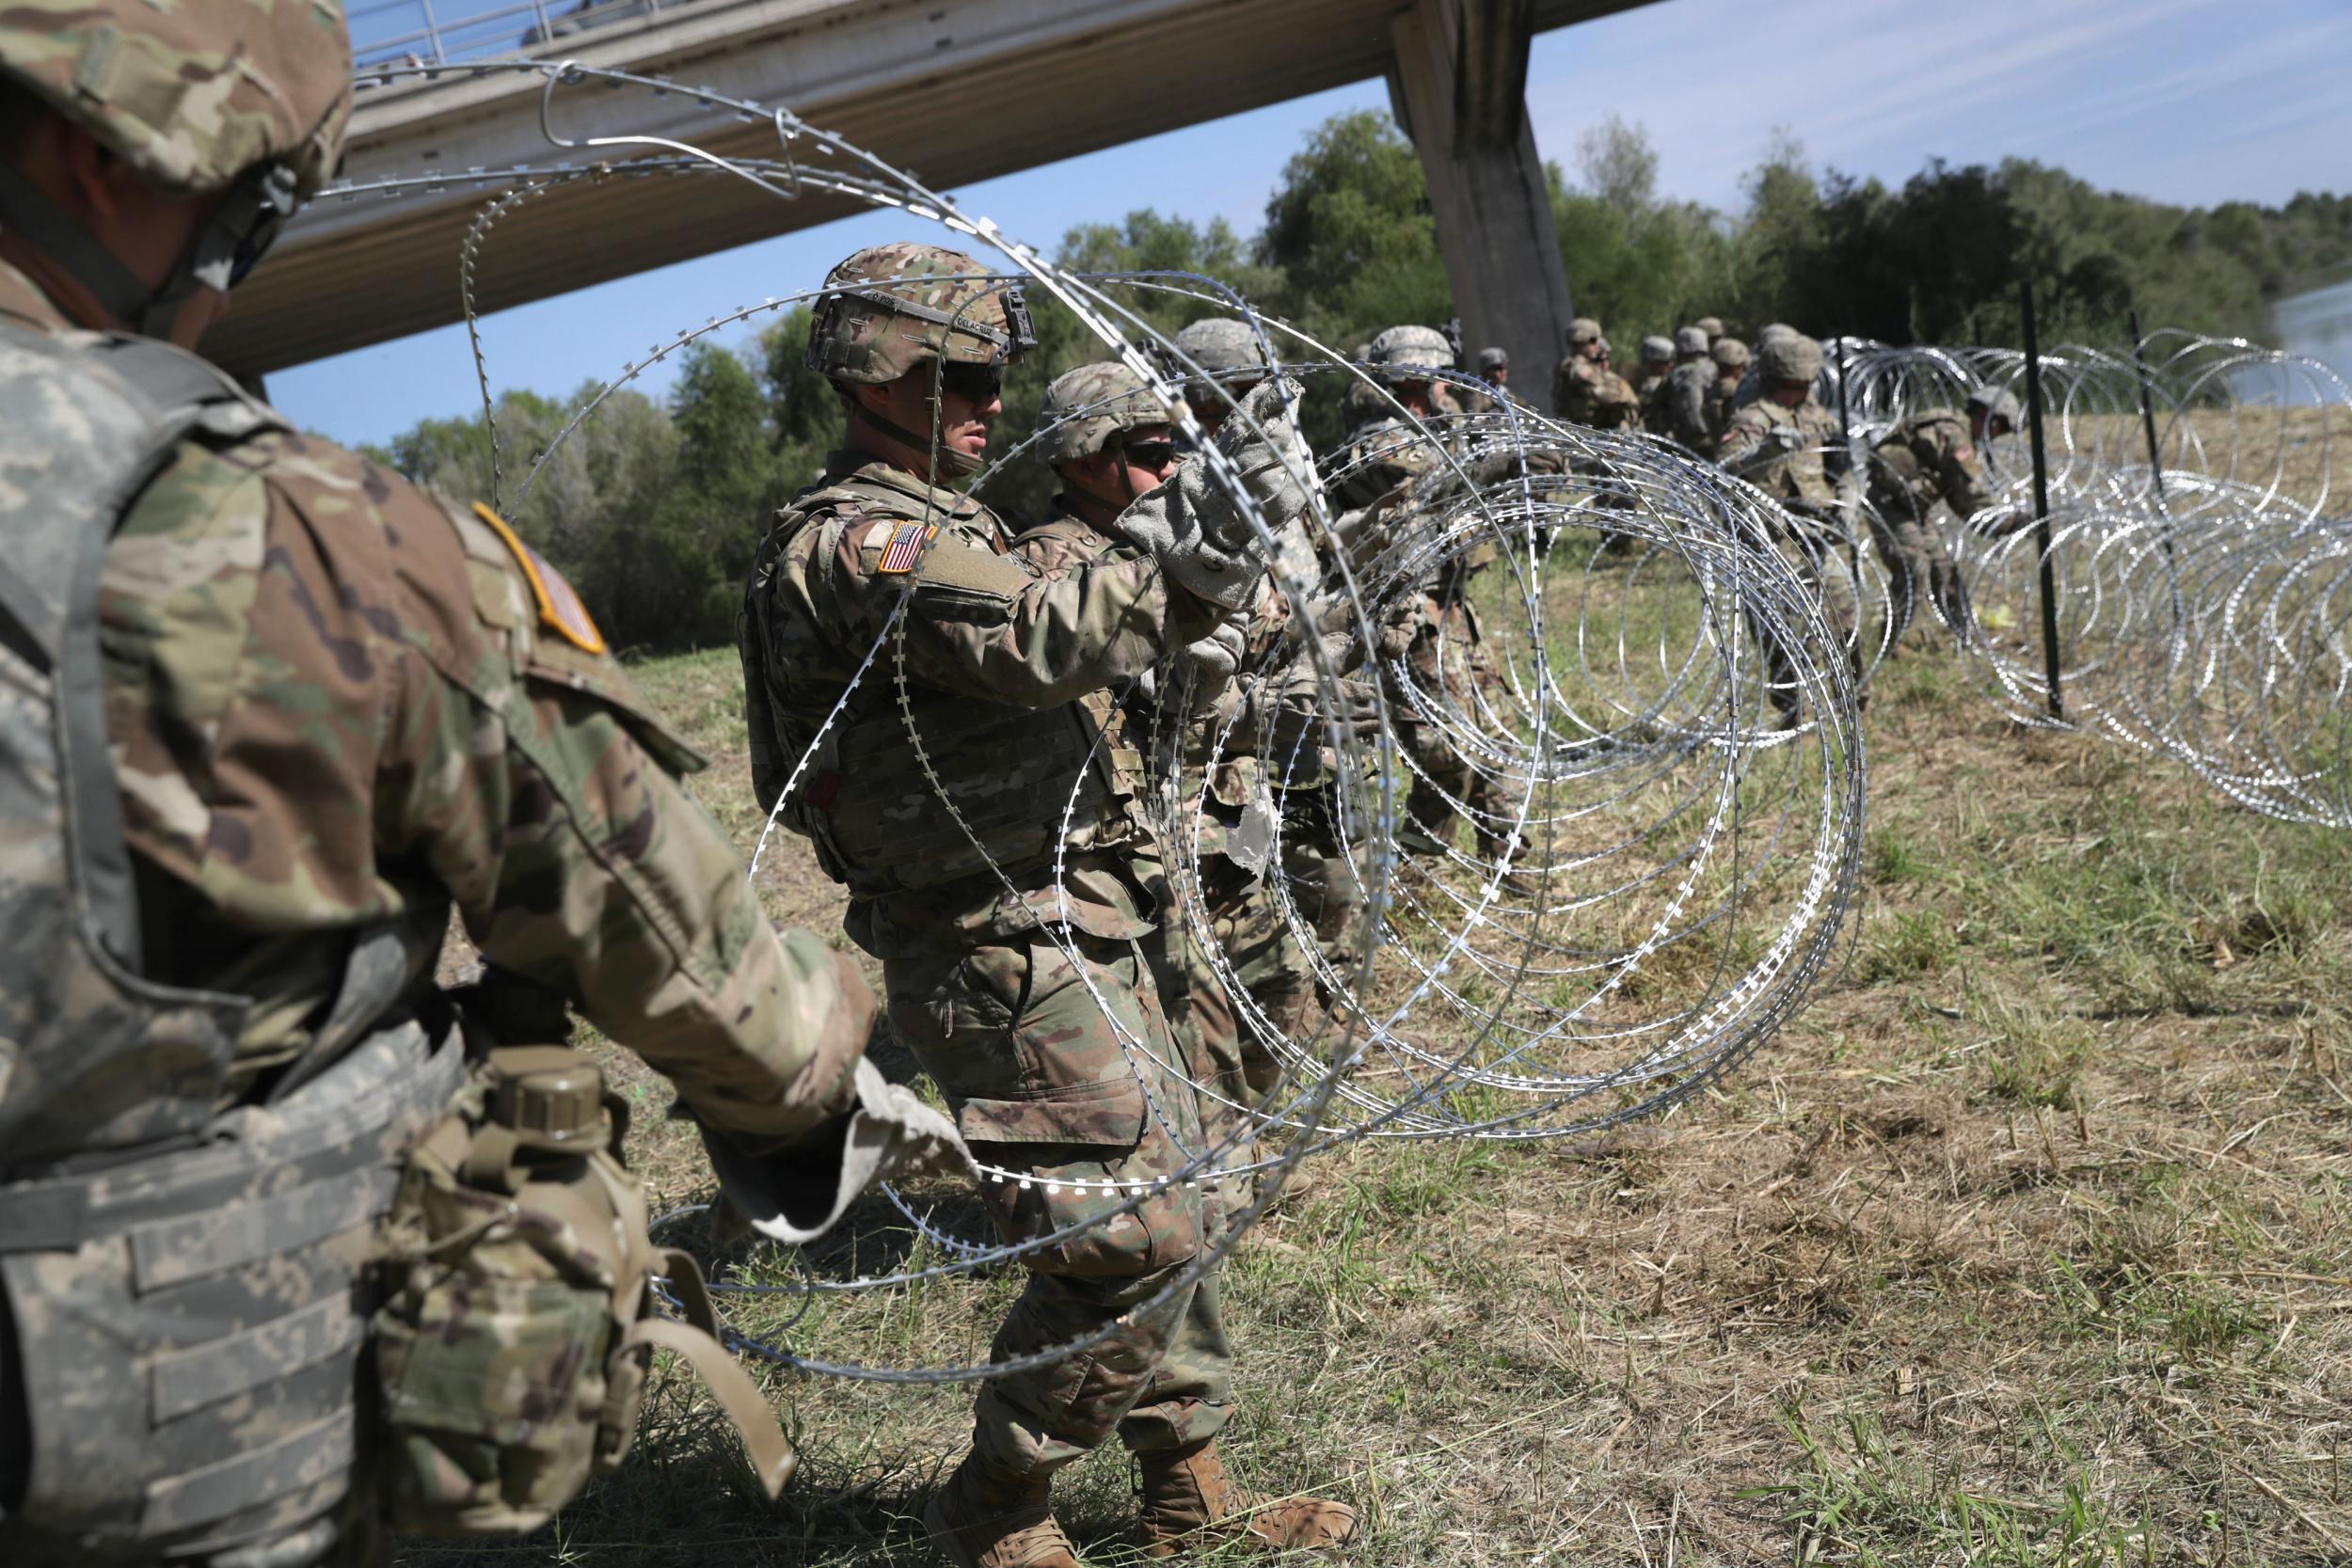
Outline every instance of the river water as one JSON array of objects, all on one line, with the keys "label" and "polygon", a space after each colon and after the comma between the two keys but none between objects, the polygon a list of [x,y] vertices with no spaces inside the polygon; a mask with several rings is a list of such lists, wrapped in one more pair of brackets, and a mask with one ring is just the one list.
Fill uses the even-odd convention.
[{"label": "river water", "polygon": [[2278,345],[2290,354],[2308,356],[2322,361],[2347,384],[2352,384],[2352,279],[2280,300],[2271,308],[2272,327]]}]

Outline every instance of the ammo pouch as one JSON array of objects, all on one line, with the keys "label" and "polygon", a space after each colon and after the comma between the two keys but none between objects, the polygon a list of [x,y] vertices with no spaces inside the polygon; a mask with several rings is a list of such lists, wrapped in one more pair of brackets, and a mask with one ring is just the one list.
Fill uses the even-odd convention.
[{"label": "ammo pouch", "polygon": [[0,1185],[0,1271],[20,1349],[23,1407],[31,1426],[24,1497],[0,1527],[11,1563],[218,1560],[298,1564],[336,1547],[336,1518],[370,1435],[357,1415],[370,1259],[409,1142],[445,1111],[464,1081],[463,1046],[453,1026],[435,1037],[415,1020],[381,1027],[278,1103],[232,1109],[182,1147],[112,1153],[48,1175]]},{"label": "ammo pouch", "polygon": [[[630,1446],[653,1348],[676,1351],[702,1379],[738,1430],[767,1497],[778,1494],[796,1461],[758,1387],[721,1344],[701,1274],[690,1256],[652,1246],[641,1183],[620,1160],[627,1113],[592,1061],[564,1046],[493,1049],[450,1114],[411,1153],[388,1229],[384,1301],[374,1319],[386,1450],[381,1461],[388,1519],[396,1529],[429,1534],[521,1533],[541,1527],[580,1492],[591,1475],[615,1468]],[[655,1275],[663,1275],[688,1323],[659,1316]]]}]

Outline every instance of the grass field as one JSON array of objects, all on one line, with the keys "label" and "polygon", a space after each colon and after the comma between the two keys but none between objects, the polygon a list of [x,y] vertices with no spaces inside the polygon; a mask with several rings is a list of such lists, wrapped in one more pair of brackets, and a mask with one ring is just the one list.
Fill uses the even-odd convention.
[{"label": "grass field", "polygon": [[[1721,1088],[1645,1129],[1566,1147],[1357,1146],[1243,1242],[1227,1294],[1243,1384],[1229,1447],[1240,1477],[1260,1490],[1343,1496],[1367,1516],[1358,1563],[2345,1564],[2352,1547],[2352,886],[2343,839],[2236,812],[2182,770],[2097,740],[2011,728],[1947,653],[1911,649],[1883,670],[1868,718],[1872,807],[1851,957],[1784,1034]],[[681,1376],[660,1382],[631,1462],[537,1538],[501,1545],[411,1544],[403,1560],[707,1565],[927,1563],[916,1515],[966,1433],[969,1390],[809,1381],[762,1372],[803,1452],[802,1475],[776,1511],[756,1502],[728,1437]],[[787,1335],[796,1348],[897,1363],[977,1360],[1014,1279],[929,1285],[813,1312]],[[723,651],[644,664],[638,674],[659,706],[718,759],[697,790],[748,849],[754,836],[735,657]],[[1132,1469],[1114,1449],[1069,1472],[1060,1513],[1091,1558],[1121,1558]],[[776,918],[833,932],[840,902],[796,839],[771,846],[759,880]],[[640,1116],[640,1160],[666,1201],[705,1196],[707,1180],[672,1126]],[[871,1204],[818,1266],[871,1261],[894,1244],[888,1212]],[[742,1314],[745,1328],[783,1335],[780,1310]],[[646,1073],[623,1068],[652,1111],[663,1099]]]}]

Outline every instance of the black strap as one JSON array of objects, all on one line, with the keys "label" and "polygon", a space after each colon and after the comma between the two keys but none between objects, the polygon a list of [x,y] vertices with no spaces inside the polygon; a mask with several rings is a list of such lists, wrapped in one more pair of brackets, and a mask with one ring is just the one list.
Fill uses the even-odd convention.
[{"label": "black strap", "polygon": [[[79,541],[56,646],[50,650],[60,799],[68,816],[82,911],[105,951],[135,973],[142,966],[137,905],[118,784],[109,751],[98,626],[98,599],[105,552],[123,516],[191,433],[211,422],[223,404],[240,405],[246,416],[235,421],[243,435],[278,422],[220,372],[169,344],[116,334],[79,343],[61,343],[49,335],[8,322],[0,325],[28,348],[63,358],[94,357],[113,385],[109,389],[148,418],[149,425],[137,448],[118,468],[113,492],[94,515],[106,522]],[[0,629],[12,647],[25,640],[38,648],[37,597],[9,591],[28,586],[15,581],[0,587]]]}]

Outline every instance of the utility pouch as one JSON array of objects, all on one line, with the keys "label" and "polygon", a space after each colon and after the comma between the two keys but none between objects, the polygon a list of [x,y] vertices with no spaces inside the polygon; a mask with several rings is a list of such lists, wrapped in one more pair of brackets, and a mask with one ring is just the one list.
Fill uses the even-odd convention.
[{"label": "utility pouch", "polygon": [[[766,1496],[776,1497],[796,1461],[758,1387],[721,1345],[701,1273],[689,1256],[652,1245],[641,1184],[619,1158],[628,1117],[593,1061],[564,1046],[493,1049],[452,1113],[411,1153],[387,1229],[385,1293],[373,1323],[382,1401],[384,1496],[394,1528],[437,1535],[523,1533],[545,1524],[596,1475],[616,1467],[630,1445],[653,1348],[677,1352],[709,1389],[739,1433]],[[660,1316],[655,1276],[663,1275],[687,1322]]]}]

